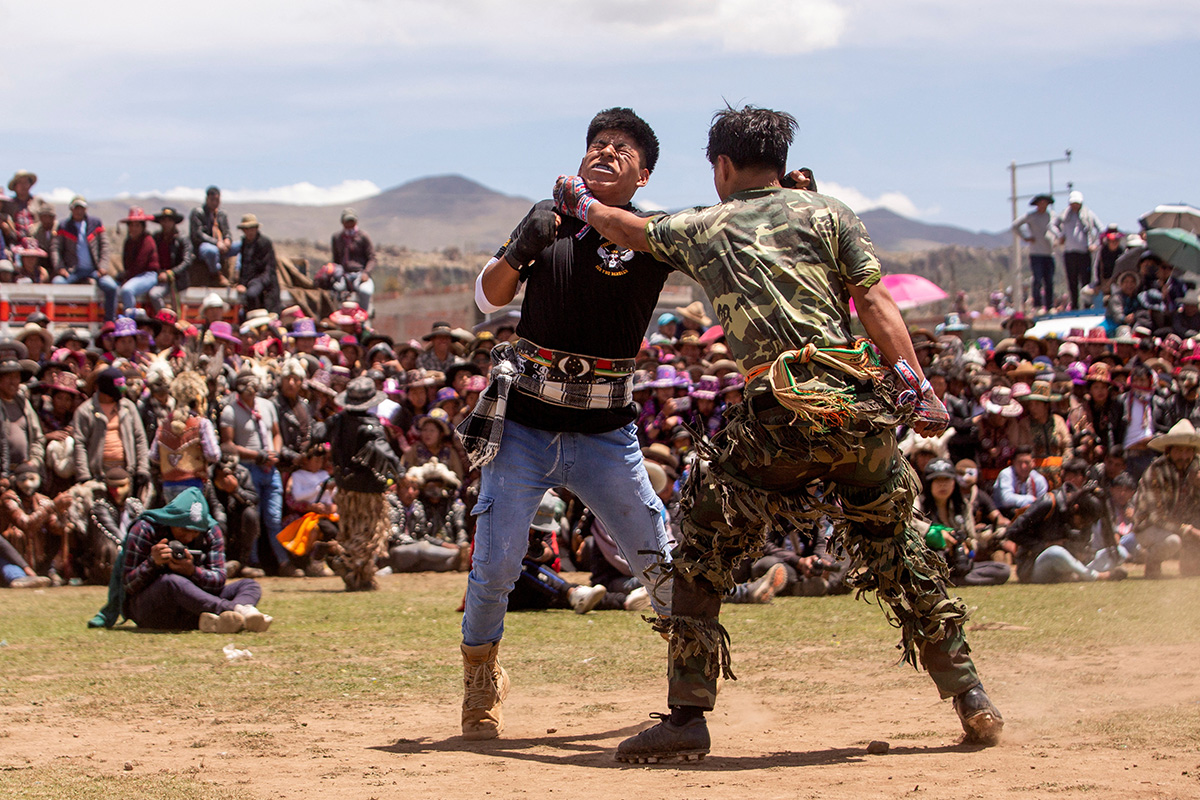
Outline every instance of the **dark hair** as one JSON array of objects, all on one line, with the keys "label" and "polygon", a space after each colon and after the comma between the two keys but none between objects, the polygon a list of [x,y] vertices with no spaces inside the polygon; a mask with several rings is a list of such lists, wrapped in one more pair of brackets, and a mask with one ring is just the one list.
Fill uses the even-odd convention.
[{"label": "dark hair", "polygon": [[215,194],[220,196],[221,192],[220,190],[216,185],[211,185],[206,188],[206,196]]},{"label": "dark hair", "polygon": [[769,167],[782,173],[786,166],[788,149],[793,140],[797,125],[795,118],[786,113],[748,106],[739,110],[729,107],[715,113],[710,129],[706,154],[710,164],[715,165],[719,156],[724,155],[738,168],[759,167]]},{"label": "dark hair", "polygon": [[1023,455],[1033,455],[1033,448],[1029,445],[1019,445],[1014,450],[1013,460],[1016,456]]},{"label": "dark hair", "polygon": [[1119,474],[1112,480],[1111,485],[1113,487],[1119,487],[1131,490],[1136,490],[1137,486],[1137,482],[1132,475],[1123,472]]},{"label": "dark hair", "polygon": [[643,165],[649,172],[653,172],[659,155],[659,142],[652,128],[630,108],[614,107],[600,112],[593,118],[588,127],[586,137],[586,144],[590,147],[596,136],[603,130],[619,130],[629,135],[634,141],[641,153]]},{"label": "dark hair", "polygon": [[1087,524],[1099,520],[1104,512],[1104,504],[1094,486],[1089,485],[1066,497],[1066,510],[1069,515],[1076,515]]},{"label": "dark hair", "polygon": [[1088,462],[1082,458],[1076,457],[1072,457],[1065,462],[1062,467],[1062,471],[1064,474],[1068,473],[1085,475],[1089,467]]}]

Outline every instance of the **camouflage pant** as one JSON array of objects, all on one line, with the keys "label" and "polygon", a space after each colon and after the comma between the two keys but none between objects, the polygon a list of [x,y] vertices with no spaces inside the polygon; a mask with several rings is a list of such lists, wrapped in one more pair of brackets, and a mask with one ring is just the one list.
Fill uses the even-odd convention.
[{"label": "camouflage pant", "polygon": [[732,679],[727,634],[718,621],[722,594],[732,583],[731,571],[741,559],[760,555],[767,531],[781,520],[809,528],[820,516],[828,516],[852,561],[849,583],[861,595],[871,592],[901,633],[900,647],[908,663],[925,666],[943,697],[953,696],[979,682],[961,629],[967,613],[963,601],[947,597],[945,563],[929,550],[911,524],[913,501],[920,487],[914,472],[899,454],[893,432],[852,424],[829,435],[814,438],[792,423],[792,413],[777,407],[757,416],[742,405],[731,415],[730,425],[711,442],[697,445],[706,461],[696,469],[683,490],[683,542],[670,568],[673,575],[673,616],[655,623],[659,631],[671,634],[669,705],[714,708],[719,675]]},{"label": "camouflage pant", "polygon": [[336,498],[339,515],[338,540],[344,553],[340,557],[345,569],[343,578],[347,591],[366,591],[378,588],[375,580],[376,558],[381,552],[388,533],[387,516],[383,494],[355,492],[339,489]]}]

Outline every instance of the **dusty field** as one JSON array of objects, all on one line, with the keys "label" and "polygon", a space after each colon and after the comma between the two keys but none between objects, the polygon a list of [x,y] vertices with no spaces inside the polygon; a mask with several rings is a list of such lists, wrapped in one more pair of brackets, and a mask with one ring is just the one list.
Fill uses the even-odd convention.
[{"label": "dusty field", "polygon": [[[1065,599],[1079,601],[1053,632],[1029,625],[1050,597],[1038,586],[963,595],[978,608],[972,643],[989,691],[1007,718],[1007,735],[1000,747],[981,749],[960,744],[960,729],[948,702],[939,702],[927,679],[893,663],[890,631],[874,622],[877,610],[846,598],[818,601],[784,597],[769,609],[742,607],[728,613],[741,680],[726,684],[711,722],[713,753],[699,765],[646,767],[618,764],[610,754],[618,741],[649,723],[647,712],[663,710],[662,664],[633,664],[626,675],[596,676],[594,662],[605,637],[570,648],[559,637],[592,622],[562,612],[520,616],[509,667],[514,681],[503,740],[467,744],[458,739],[453,645],[418,657],[447,663],[420,691],[346,691],[302,673],[304,660],[289,662],[282,642],[287,622],[257,640],[241,635],[236,644],[258,651],[250,660],[228,663],[214,654],[194,658],[198,694],[174,699],[156,694],[154,672],[171,671],[161,684],[186,695],[189,666],[129,655],[104,667],[132,677],[103,684],[102,705],[85,701],[54,662],[55,641],[46,648],[46,671],[0,672],[7,688],[0,691],[0,789],[9,797],[127,797],[352,798],[416,797],[723,798],[998,797],[1191,798],[1200,796],[1200,656],[1196,617],[1200,586],[1168,580],[1171,601],[1161,629],[1137,644],[1139,620],[1120,613],[1124,602],[1145,604],[1146,582],[1130,581],[1120,586],[1062,587]],[[840,618],[869,619],[861,641],[853,626],[821,631],[797,642],[779,622],[821,611],[821,601]],[[178,641],[212,654],[229,638],[100,632],[101,641],[148,640],[151,651]],[[208,690],[247,682],[269,684],[271,691],[243,704],[235,697],[206,699]],[[407,584],[435,596],[454,597],[462,576],[429,576]],[[565,654],[548,667],[529,660],[540,642]],[[866,744],[877,739],[891,742],[889,755],[867,756]],[[1031,592],[1029,617],[1013,616],[1021,592]],[[268,591],[290,591],[303,604],[305,590],[270,581]],[[331,583],[316,593],[319,603],[338,602]],[[634,651],[660,657],[666,647],[651,642]],[[984,609],[1000,605],[1012,623],[1000,623]],[[38,692],[38,682],[62,683],[62,692]],[[376,597],[402,601],[398,584]],[[1110,616],[1098,625],[1083,613]],[[348,668],[359,659],[342,649]]]}]

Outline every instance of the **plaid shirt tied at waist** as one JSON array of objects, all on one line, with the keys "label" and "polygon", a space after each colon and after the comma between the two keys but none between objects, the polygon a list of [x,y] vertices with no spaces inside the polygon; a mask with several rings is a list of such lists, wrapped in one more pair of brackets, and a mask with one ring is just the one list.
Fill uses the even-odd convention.
[{"label": "plaid shirt tied at waist", "polygon": [[471,413],[457,428],[472,468],[477,469],[490,462],[499,452],[509,393],[514,385],[522,392],[550,404],[577,409],[620,409],[632,403],[632,377],[635,367],[635,359],[606,359],[543,348],[522,338],[512,343],[500,343],[491,350],[492,365],[488,384]]}]

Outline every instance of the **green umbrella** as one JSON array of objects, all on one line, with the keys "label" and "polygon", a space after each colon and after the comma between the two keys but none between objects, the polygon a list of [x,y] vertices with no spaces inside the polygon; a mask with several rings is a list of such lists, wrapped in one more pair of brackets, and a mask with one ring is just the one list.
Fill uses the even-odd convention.
[{"label": "green umbrella", "polygon": [[1144,235],[1147,245],[1152,252],[1168,263],[1180,269],[1200,273],[1200,239],[1196,234],[1181,228],[1160,228],[1146,231]]}]

